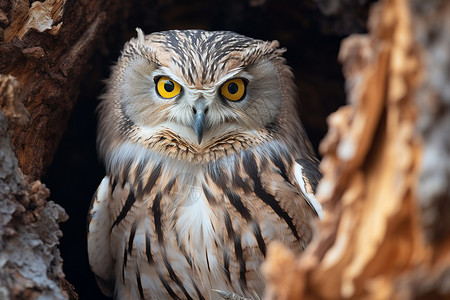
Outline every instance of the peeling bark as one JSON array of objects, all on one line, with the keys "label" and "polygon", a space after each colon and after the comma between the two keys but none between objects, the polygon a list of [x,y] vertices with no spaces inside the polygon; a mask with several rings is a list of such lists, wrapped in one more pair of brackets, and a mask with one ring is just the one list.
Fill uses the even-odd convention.
[{"label": "peeling bark", "polygon": [[17,96],[19,89],[19,83],[11,76],[0,76],[0,105],[2,109],[0,113],[0,299],[36,299],[40,297],[47,299],[68,299],[68,293],[61,288],[60,284],[64,282],[64,275],[62,269],[62,260],[57,247],[62,233],[59,229],[59,223],[64,221],[68,218],[63,208],[51,201],[46,201],[50,194],[48,189],[39,181],[29,182],[19,171],[17,161],[10,142],[10,135],[8,131],[8,120],[17,125],[24,125],[28,117],[28,114]]},{"label": "peeling bark", "polygon": [[317,223],[317,235],[303,256],[296,259],[286,250],[278,245],[270,249],[264,270],[268,280],[267,299],[447,299],[450,295],[449,182],[450,123],[449,113],[450,93],[449,87],[450,46],[448,34],[450,15],[450,2],[444,1],[382,0],[371,9],[369,22],[370,34],[349,36],[342,44],[339,58],[343,65],[344,75],[346,79],[348,104],[329,117],[329,132],[319,148],[324,156],[320,166],[324,176],[319,185],[317,197],[323,203],[326,212],[323,220]]},{"label": "peeling bark", "polygon": [[51,161],[67,122],[68,117],[77,98],[79,81],[85,70],[87,61],[94,50],[99,39],[110,23],[118,20],[119,1],[80,1],[50,0],[42,1],[19,0],[15,1],[0,2],[0,41],[0,74],[14,75],[22,86],[22,92],[19,96],[30,114],[29,126],[17,127],[12,136],[19,164],[23,172],[34,179],[38,179]]}]

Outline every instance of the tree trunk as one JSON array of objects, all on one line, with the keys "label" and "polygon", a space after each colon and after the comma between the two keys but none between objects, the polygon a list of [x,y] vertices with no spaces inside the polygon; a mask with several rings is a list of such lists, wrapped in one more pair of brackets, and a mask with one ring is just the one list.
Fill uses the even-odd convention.
[{"label": "tree trunk", "polygon": [[373,6],[369,19],[369,34],[350,36],[342,43],[339,56],[346,80],[348,104],[329,117],[329,131],[319,147],[324,156],[320,166],[324,176],[319,185],[317,197],[324,205],[325,215],[322,221],[317,223],[316,236],[303,256],[295,259],[291,253],[279,245],[270,248],[264,269],[268,280],[267,299],[448,299],[450,295],[450,92],[450,41],[448,33],[450,26],[450,2],[445,0],[383,0]]},{"label": "tree trunk", "polygon": [[120,1],[90,0],[81,1],[49,0],[43,1],[17,0],[0,2],[0,25],[4,26],[0,32],[0,38],[3,42],[0,46],[0,74],[13,75],[22,86],[21,98],[30,114],[30,121],[27,126],[17,127],[13,135],[13,142],[21,170],[33,179],[39,178],[52,159],[78,95],[80,78],[86,72],[87,62],[102,34],[111,23],[120,19],[118,14]]},{"label": "tree trunk", "polygon": [[[39,181],[29,182],[22,175],[18,167],[17,160],[11,146],[8,128],[8,118],[12,126],[17,125],[24,125],[28,118],[28,114],[19,98],[19,85],[13,76],[0,76],[0,106],[5,114],[0,109],[0,252],[0,299],[35,299],[42,297],[49,299],[66,299],[71,292],[70,285],[64,282],[64,275],[62,271],[62,262],[57,245],[62,234],[57,223],[67,220],[67,216],[63,208],[51,201],[47,201],[49,190]],[[62,286],[66,287],[66,292]]]}]

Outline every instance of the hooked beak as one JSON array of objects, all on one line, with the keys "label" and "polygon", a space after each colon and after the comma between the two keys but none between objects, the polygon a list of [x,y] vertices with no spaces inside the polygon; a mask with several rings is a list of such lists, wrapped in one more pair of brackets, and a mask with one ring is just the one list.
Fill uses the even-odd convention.
[{"label": "hooked beak", "polygon": [[198,99],[195,103],[193,108],[194,118],[193,128],[197,136],[199,145],[201,143],[204,132],[205,124],[205,116],[208,111],[208,107],[205,105],[204,101],[200,101],[203,99]]}]

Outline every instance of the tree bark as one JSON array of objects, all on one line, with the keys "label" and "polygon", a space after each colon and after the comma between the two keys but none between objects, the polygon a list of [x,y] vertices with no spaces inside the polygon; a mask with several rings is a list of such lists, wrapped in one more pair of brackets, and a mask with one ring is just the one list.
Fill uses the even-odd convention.
[{"label": "tree bark", "polygon": [[316,236],[302,257],[296,258],[284,247],[276,245],[270,248],[264,269],[268,282],[266,299],[448,299],[450,295],[450,146],[450,91],[448,87],[450,80],[450,45],[448,31],[450,24],[450,2],[443,0],[422,1],[418,0],[383,0],[372,7],[369,20],[369,34],[349,36],[342,44],[339,56],[346,80],[348,104],[329,117],[329,130],[320,147],[323,158],[320,167],[324,175],[319,185],[317,197],[324,204],[325,214],[323,220],[317,223]]},{"label": "tree bark", "polygon": [[62,260],[57,246],[62,235],[58,223],[65,221],[68,217],[63,208],[51,201],[47,201],[49,190],[39,181],[29,182],[22,175],[18,167],[17,161],[10,142],[10,129],[8,132],[8,119],[12,126],[24,125],[28,118],[28,114],[19,98],[19,84],[13,76],[0,76],[0,136],[0,270],[0,299],[35,299],[42,297],[49,299],[66,299],[71,292],[70,285],[66,284],[64,289],[64,275],[62,269]]},{"label": "tree bark", "polygon": [[13,134],[13,143],[20,166],[24,173],[37,180],[51,161],[55,152],[78,94],[79,82],[87,66],[86,62],[96,47],[100,37],[111,23],[118,20],[120,4],[118,0],[73,1],[59,0],[32,1],[28,0],[0,1],[0,24],[3,28],[0,32],[0,64],[0,74],[13,75],[22,86],[21,98],[30,114],[30,121],[27,126],[18,127]]}]

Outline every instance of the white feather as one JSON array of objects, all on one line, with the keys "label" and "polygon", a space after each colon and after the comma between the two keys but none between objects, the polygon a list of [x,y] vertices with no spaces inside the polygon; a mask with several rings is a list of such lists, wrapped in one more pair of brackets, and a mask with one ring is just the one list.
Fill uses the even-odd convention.
[{"label": "white feather", "polygon": [[309,204],[317,213],[317,214],[321,220],[323,215],[322,206],[312,193],[308,192],[307,188],[306,187],[306,182],[304,181],[303,174],[303,168],[300,164],[296,163],[295,162],[294,170],[294,174],[297,182],[302,192],[302,193],[305,197],[305,199]]},{"label": "white feather", "polygon": [[[109,231],[111,227],[111,222],[108,208],[108,204],[110,192],[109,178],[106,175],[98,187],[96,196],[93,200],[92,207],[90,212],[91,220],[89,224],[88,245],[89,263],[93,272],[104,281],[109,281],[113,280],[113,263],[114,261],[109,246]],[[104,282],[98,282],[99,286],[106,295],[111,295],[112,291]]]}]

